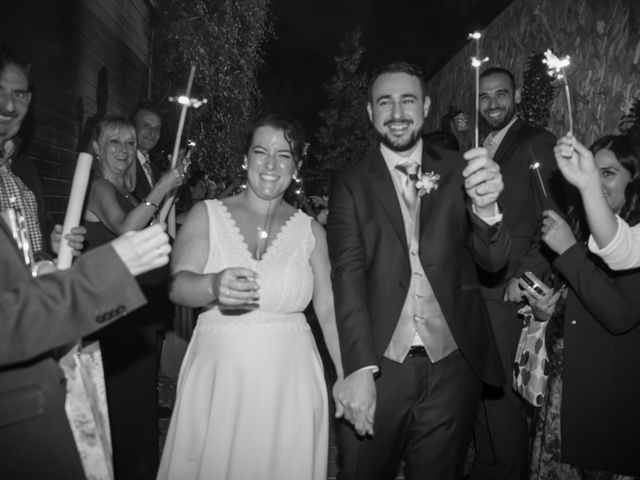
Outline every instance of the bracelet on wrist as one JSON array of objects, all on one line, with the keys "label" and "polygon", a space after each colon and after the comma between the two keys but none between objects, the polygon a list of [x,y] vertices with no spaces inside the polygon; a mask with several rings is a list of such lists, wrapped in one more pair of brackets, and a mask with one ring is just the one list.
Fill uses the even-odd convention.
[{"label": "bracelet on wrist", "polygon": [[146,199],[144,199],[142,203],[146,206],[149,206],[155,209],[156,210],[158,210],[158,205],[154,204],[155,203],[149,201]]}]

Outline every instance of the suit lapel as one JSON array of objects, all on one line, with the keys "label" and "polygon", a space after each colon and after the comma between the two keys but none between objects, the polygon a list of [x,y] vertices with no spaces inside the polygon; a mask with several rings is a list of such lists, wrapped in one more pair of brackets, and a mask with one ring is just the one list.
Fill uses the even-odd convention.
[{"label": "suit lapel", "polygon": [[397,235],[400,242],[404,250],[408,254],[407,242],[401,210],[390,173],[379,149],[376,150],[369,159],[368,166],[367,177],[375,193],[379,199],[383,209]]},{"label": "suit lapel", "polygon": [[[438,190],[432,189],[430,193],[423,195],[420,199],[420,221],[419,242],[421,247],[419,251],[422,264],[427,266],[428,262],[426,260],[427,249],[422,247],[426,245],[434,246],[431,238],[429,226],[435,222],[429,220],[434,213],[435,205],[438,201]],[[429,172],[438,173],[442,176],[443,172],[439,172],[437,167],[438,163],[437,161],[442,159],[439,153],[428,145],[423,144],[423,150],[421,170],[423,174]]]},{"label": "suit lapel", "polygon": [[507,132],[494,155],[493,159],[496,163],[500,164],[506,153],[511,145],[515,140],[521,127],[522,127],[523,123],[522,119],[517,119]]}]

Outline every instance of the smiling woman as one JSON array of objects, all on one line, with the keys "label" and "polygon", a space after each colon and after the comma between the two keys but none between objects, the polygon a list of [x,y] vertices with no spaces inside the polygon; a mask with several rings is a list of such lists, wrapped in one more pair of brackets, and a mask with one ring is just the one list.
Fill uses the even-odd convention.
[{"label": "smiling woman", "polygon": [[[135,155],[136,149],[136,133],[132,124],[122,117],[110,116],[102,120],[97,126],[95,138],[92,144],[98,163],[96,174],[91,186],[85,219],[89,228],[87,240],[91,248],[93,239],[91,233],[94,229],[89,227],[101,225],[105,230],[116,236],[128,231],[141,229],[151,222],[160,204],[168,193],[183,182],[178,168],[167,171],[159,180],[143,202],[137,202],[131,193],[136,183]],[[101,233],[95,240],[99,243],[103,243]]]},{"label": "smiling woman", "polygon": [[171,299],[178,304],[202,309],[180,373],[178,394],[160,466],[159,479],[186,478],[288,478],[316,480],[326,480],[329,424],[326,386],[318,351],[303,312],[311,299],[339,378],[341,372],[330,280],[330,267],[323,228],[310,217],[285,202],[283,196],[303,158],[304,137],[298,123],[285,116],[270,115],[260,119],[251,126],[245,147],[244,163],[247,171],[247,188],[236,196],[202,202],[192,208],[176,239],[172,269]]}]

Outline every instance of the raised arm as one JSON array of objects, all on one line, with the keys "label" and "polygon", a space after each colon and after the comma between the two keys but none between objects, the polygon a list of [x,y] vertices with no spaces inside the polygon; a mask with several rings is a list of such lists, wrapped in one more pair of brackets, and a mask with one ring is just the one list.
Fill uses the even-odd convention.
[{"label": "raised arm", "polygon": [[119,235],[128,231],[143,229],[150,222],[167,193],[181,184],[182,179],[177,169],[173,169],[163,175],[144,201],[127,213],[119,206],[115,185],[104,179],[95,179],[92,184],[89,195],[86,219],[92,221],[100,220],[109,230]]},{"label": "raised arm", "polygon": [[470,214],[472,226],[471,249],[475,260],[481,267],[490,272],[497,271],[508,263],[511,240],[507,231],[501,223],[502,215],[498,208],[497,199],[504,187],[499,166],[489,158],[485,148],[476,148],[465,152],[464,157],[468,162],[462,172],[465,190],[471,201],[471,210]]},{"label": "raised arm", "polygon": [[70,269],[32,278],[21,263],[11,239],[4,229],[0,228],[0,267],[9,282],[5,281],[0,294],[0,365],[7,365],[31,359],[95,331],[145,304],[146,300],[133,276],[167,264],[170,249],[168,238],[160,224],[140,232],[130,233],[81,256]]}]

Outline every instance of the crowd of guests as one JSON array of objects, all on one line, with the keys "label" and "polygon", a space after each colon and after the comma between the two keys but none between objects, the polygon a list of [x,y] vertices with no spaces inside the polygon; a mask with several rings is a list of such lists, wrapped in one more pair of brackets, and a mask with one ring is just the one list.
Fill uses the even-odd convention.
[{"label": "crowd of guests", "polygon": [[[518,118],[520,92],[511,71],[490,67],[479,76],[479,112],[488,133],[482,146],[461,153],[449,134],[421,136],[430,105],[423,74],[417,66],[400,61],[378,68],[370,78],[366,108],[379,140],[366,157],[334,178],[325,225],[285,201],[285,193],[303,170],[306,143],[300,124],[286,115],[269,114],[256,119],[247,130],[243,154],[246,187],[234,195],[187,204],[172,250],[157,214],[163,202],[188,180],[183,159],[164,171],[149,158],[160,137],[162,118],[152,106],[141,103],[129,117],[107,116],[96,126],[92,148],[96,160],[82,225],[61,239],[61,228],[49,223],[36,170],[20,148],[19,131],[31,100],[28,63],[3,47],[0,52],[0,211],[18,207],[35,259],[52,255],[67,241],[78,258],[69,270],[34,276],[15,244],[15,233],[0,220],[0,300],[2,348],[0,352],[0,470],[6,478],[87,478],[66,417],[64,377],[55,363],[75,339],[99,340],[103,358],[115,479],[326,479],[331,396],[335,403],[340,479],[394,479],[402,466],[406,478],[472,479],[618,479],[640,477],[640,408],[638,270],[640,263],[640,147],[627,135],[606,135],[587,149],[571,134],[559,138]],[[175,406],[161,459],[158,450],[156,385],[161,332],[174,318],[171,302],[200,311],[180,372]],[[551,368],[543,407],[535,408],[513,389],[513,367],[523,322],[517,312],[528,303],[537,321],[549,323],[546,340]],[[321,358],[303,311],[311,301],[338,379],[327,393]],[[202,175],[195,176],[191,186],[203,187]],[[536,283],[522,281],[526,271]]]}]

